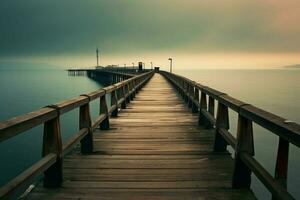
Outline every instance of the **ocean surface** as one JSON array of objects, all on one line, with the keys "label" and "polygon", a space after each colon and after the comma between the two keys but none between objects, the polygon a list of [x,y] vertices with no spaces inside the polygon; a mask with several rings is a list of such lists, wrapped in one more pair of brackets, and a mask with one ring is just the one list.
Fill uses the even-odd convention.
[{"label": "ocean surface", "polygon": [[[183,75],[193,80],[226,93],[236,98],[259,107],[293,121],[300,123],[300,70],[294,69],[280,69],[276,70],[175,70],[175,73]],[[65,70],[59,69],[52,69],[45,67],[41,69],[28,67],[18,68],[5,68],[0,66],[0,88],[1,92],[0,115],[0,120],[4,120],[22,114],[32,111],[45,106],[51,104],[89,92],[93,91],[103,86],[102,84],[83,76],[69,76]],[[16,137],[0,143],[0,157],[1,161],[0,170],[2,172],[0,178],[0,185],[2,185],[30,166],[41,157],[42,125]],[[257,126],[254,126],[255,156],[272,175],[274,172],[278,140],[277,136]],[[288,182],[288,189],[296,199],[300,197],[300,192],[297,187],[300,182],[300,177],[297,170],[300,169],[300,151],[291,144],[290,148]],[[62,116],[62,137],[65,142],[78,128],[78,109]],[[267,191],[259,181],[253,176],[252,188],[259,199],[271,199]],[[230,132],[236,133],[237,117],[236,113],[230,112]],[[95,118],[98,113],[98,102],[94,102],[91,107],[92,117]]]},{"label": "ocean surface", "polygon": [[[4,120],[39,109],[39,108],[87,93],[94,91],[102,87],[102,84],[95,81],[85,76],[68,76],[67,70],[57,69],[49,69],[45,68],[39,69],[31,69],[12,67],[12,69],[0,68],[0,89],[1,93],[0,114],[0,121]],[[0,169],[1,173],[0,178],[0,185],[2,185],[40,159],[41,155],[42,145],[43,126],[41,125],[6,141],[0,143],[0,156],[1,162]],[[78,130],[79,113],[78,108],[61,116],[62,136],[64,142],[74,133]],[[99,111],[98,101],[94,101],[91,105],[91,115],[95,119]]]},{"label": "ocean surface", "polygon": [[[268,69],[266,70],[178,70],[174,72],[202,84],[226,93],[231,96],[250,104],[254,105],[267,111],[300,124],[300,69]],[[255,157],[269,172],[272,175],[274,175],[279,137],[264,129],[254,124],[254,135]],[[299,174],[300,164],[300,150],[293,145],[290,145],[288,176],[288,190],[296,199],[300,199],[300,192],[299,188],[300,178]],[[271,199],[271,196],[267,190],[256,177],[252,174],[252,182],[251,186],[258,199]],[[234,112],[230,112],[230,132],[236,136],[237,124],[237,114]]]}]

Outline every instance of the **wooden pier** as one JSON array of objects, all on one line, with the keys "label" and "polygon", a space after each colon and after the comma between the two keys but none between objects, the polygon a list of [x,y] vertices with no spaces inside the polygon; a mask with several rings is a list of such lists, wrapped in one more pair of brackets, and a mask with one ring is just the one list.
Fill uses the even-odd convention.
[{"label": "wooden pier", "polygon": [[[294,199],[286,189],[289,143],[299,147],[300,143],[300,126],[235,99],[225,94],[194,82],[183,77],[165,72],[155,73],[151,71],[130,78],[108,87],[99,90],[55,105],[51,105],[38,111],[0,123],[0,141],[5,140],[44,122],[44,132],[43,159],[5,186],[0,191],[0,197],[4,199],[13,199],[19,187],[35,183],[35,177],[42,173],[44,174],[43,182],[36,184],[34,188],[25,194],[27,199],[140,199],[150,200],[172,199],[256,199],[250,188],[252,171],[272,193],[274,199]],[[251,126],[253,122],[258,124],[271,131],[279,137],[279,142],[275,175],[271,176],[254,158],[253,130]],[[59,118],[62,114],[79,107],[80,129],[67,144],[61,144],[60,122]],[[229,131],[228,109],[234,110],[239,116],[237,139]],[[100,106],[99,117],[93,121],[90,116],[89,102],[99,100]],[[234,159],[227,150],[228,145],[232,146],[235,151]],[[106,94],[111,94],[111,106],[108,105]]]}]

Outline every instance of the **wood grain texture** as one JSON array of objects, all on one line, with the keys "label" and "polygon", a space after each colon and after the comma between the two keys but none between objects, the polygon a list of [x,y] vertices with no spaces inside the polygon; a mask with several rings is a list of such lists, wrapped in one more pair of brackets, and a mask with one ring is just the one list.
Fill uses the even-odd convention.
[{"label": "wood grain texture", "polygon": [[174,200],[191,199],[256,199],[250,189],[232,189],[231,184],[234,162],[228,152],[213,152],[213,140],[214,134],[213,130],[207,130],[198,126],[198,114],[193,113],[184,103],[179,95],[175,93],[171,85],[160,74],[155,74],[149,82],[137,94],[133,101],[126,105],[126,109],[121,110],[118,117],[110,119],[110,130],[97,130],[93,133],[94,139],[94,149],[92,153],[87,155],[81,155],[79,146],[64,158],[64,180],[61,188],[53,189],[46,189],[39,184],[27,199],[144,199],[155,200],[170,199]]}]

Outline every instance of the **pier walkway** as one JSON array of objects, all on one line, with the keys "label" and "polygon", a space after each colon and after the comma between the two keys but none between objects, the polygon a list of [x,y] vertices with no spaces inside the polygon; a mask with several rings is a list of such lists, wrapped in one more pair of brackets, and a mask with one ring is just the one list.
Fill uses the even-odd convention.
[{"label": "pier walkway", "polygon": [[214,129],[205,129],[198,125],[198,113],[192,113],[170,83],[161,75],[156,73],[150,80],[136,95],[133,101],[118,113],[118,117],[110,118],[110,130],[95,130],[93,135],[94,139],[94,148],[93,153],[82,155],[79,146],[64,158],[63,163],[64,180],[61,187],[54,189],[44,188],[41,184],[29,194],[28,199],[111,199],[161,200],[170,199],[174,200],[203,199],[256,199],[250,189],[232,189],[232,180],[234,165],[234,161],[228,152],[214,153],[213,149]]}]

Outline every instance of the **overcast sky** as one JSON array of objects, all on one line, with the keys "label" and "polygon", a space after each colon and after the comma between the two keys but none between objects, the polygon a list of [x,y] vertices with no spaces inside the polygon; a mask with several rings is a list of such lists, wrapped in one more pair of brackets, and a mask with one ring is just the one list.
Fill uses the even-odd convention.
[{"label": "overcast sky", "polygon": [[128,65],[135,61],[142,60],[159,62],[164,59],[161,64],[167,63],[166,57],[171,56],[181,64],[191,61],[194,65],[199,57],[203,64],[223,65],[218,59],[229,60],[228,64],[236,64],[243,60],[256,60],[255,64],[295,64],[300,61],[300,0],[159,0],[25,0],[0,0],[0,61],[8,61],[37,60],[52,63],[59,61],[64,64],[76,65],[74,64],[94,65],[95,47],[100,47],[102,65],[114,62],[120,64],[127,63]]}]

